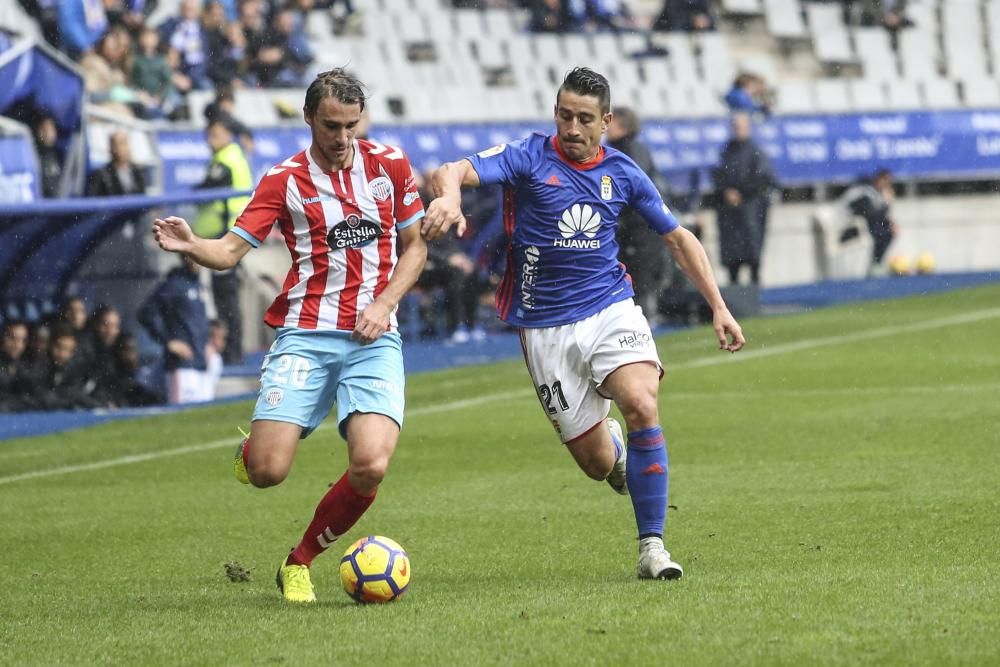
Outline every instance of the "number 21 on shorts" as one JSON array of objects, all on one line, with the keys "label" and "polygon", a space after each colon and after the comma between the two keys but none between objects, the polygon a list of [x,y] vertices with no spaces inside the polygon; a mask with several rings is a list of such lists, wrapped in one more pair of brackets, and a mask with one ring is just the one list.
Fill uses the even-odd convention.
[{"label": "number 21 on shorts", "polygon": [[562,385],[561,381],[557,380],[549,384],[542,384],[537,387],[538,394],[544,406],[549,414],[556,414],[557,410],[565,411],[569,409],[569,406],[562,389]]}]

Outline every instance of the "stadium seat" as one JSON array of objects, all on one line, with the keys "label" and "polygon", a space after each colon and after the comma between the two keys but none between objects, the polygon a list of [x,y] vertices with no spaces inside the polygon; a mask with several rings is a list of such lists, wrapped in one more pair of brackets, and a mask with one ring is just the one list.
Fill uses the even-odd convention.
[{"label": "stadium seat", "polygon": [[882,82],[869,79],[853,79],[849,81],[848,86],[850,93],[852,107],[857,111],[877,111],[887,108],[885,94],[883,89]]},{"label": "stadium seat", "polygon": [[990,40],[988,45],[991,56],[992,70],[997,77],[1000,78],[1000,0],[987,0],[984,8],[986,20],[986,34]]},{"label": "stadium seat", "polygon": [[839,78],[816,79],[813,83],[813,95],[816,102],[817,111],[824,113],[837,113],[848,112],[853,110],[846,80]]},{"label": "stadium seat", "polygon": [[484,31],[485,29],[482,14],[479,10],[471,9],[459,9],[452,12],[454,19],[455,34],[470,39],[480,39],[486,36]]},{"label": "stadium seat", "polygon": [[257,89],[239,89],[234,92],[235,103],[234,114],[236,118],[250,127],[265,127],[278,124],[280,119],[269,90]]},{"label": "stadium seat", "polygon": [[807,81],[782,81],[777,84],[777,98],[775,111],[784,114],[798,114],[813,113],[817,108],[812,96],[812,89]]},{"label": "stadium seat", "polygon": [[582,34],[570,34],[564,36],[562,40],[563,51],[566,58],[566,68],[577,66],[586,66],[594,62],[594,55],[592,51],[590,42],[586,36]]},{"label": "stadium seat", "polygon": [[902,110],[919,111],[923,106],[923,101],[921,97],[917,82],[902,79],[886,81],[884,88],[886,95],[885,99],[886,103],[886,108],[893,110]]},{"label": "stadium seat", "polygon": [[995,108],[1000,106],[1000,85],[996,79],[985,77],[970,77],[961,80],[961,84],[965,106],[972,108]]},{"label": "stadium seat", "polygon": [[644,80],[647,86],[654,86],[663,87],[667,86],[674,81],[672,73],[670,69],[668,59],[664,57],[656,57],[652,58],[646,58],[641,61],[641,65]]},{"label": "stadium seat", "polygon": [[782,39],[803,39],[809,37],[798,0],[764,0],[765,20],[768,32],[773,36]]},{"label": "stadium seat", "polygon": [[487,35],[493,39],[504,38],[520,30],[520,26],[516,26],[513,22],[514,16],[509,10],[503,9],[495,9],[491,8],[483,10],[483,20]]},{"label": "stadium seat", "polygon": [[726,109],[718,92],[702,84],[684,84],[685,96],[690,105],[683,115],[688,117],[711,116],[718,116],[725,113]]},{"label": "stadium seat", "polygon": [[918,84],[922,90],[923,101],[925,106],[930,109],[953,109],[960,108],[962,105],[958,95],[955,82],[944,78],[926,78]]},{"label": "stadium seat", "polygon": [[855,28],[854,33],[855,51],[862,64],[865,79],[892,80],[899,76],[895,54],[892,49],[887,31],[881,27],[873,27],[871,28]]},{"label": "stadium seat", "polygon": [[[719,33],[700,34],[700,56],[702,79],[711,86],[720,87],[728,87],[732,82],[736,74],[733,56],[726,35]],[[688,54],[690,54],[690,47],[685,34],[675,33],[670,35],[667,44],[671,51],[671,58],[675,81],[692,81],[697,72],[688,64]],[[691,56],[690,63],[695,62]]]},{"label": "stadium seat", "polygon": [[934,34],[923,30],[914,28],[902,31],[899,36],[899,58],[903,76],[908,79],[916,81],[939,77],[938,49]]},{"label": "stadium seat", "polygon": [[806,4],[809,28],[813,41],[814,54],[821,63],[832,65],[855,62],[856,58],[850,42],[849,34],[844,24],[840,5],[835,3],[822,3],[812,2]]},{"label": "stadium seat", "polygon": [[[694,50],[691,46],[691,39],[687,34],[679,32],[653,35],[653,44],[667,50],[666,62],[671,74],[670,81],[692,83],[700,80],[698,73],[698,63],[694,56]],[[716,57],[720,54],[712,54]],[[726,65],[731,68],[731,64]]]},{"label": "stadium seat", "polygon": [[722,0],[721,6],[724,13],[728,14],[758,16],[763,12],[760,0]]}]

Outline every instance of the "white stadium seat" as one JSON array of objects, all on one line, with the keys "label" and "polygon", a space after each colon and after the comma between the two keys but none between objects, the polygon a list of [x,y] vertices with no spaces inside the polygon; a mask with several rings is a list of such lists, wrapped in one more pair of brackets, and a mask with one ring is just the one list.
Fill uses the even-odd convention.
[{"label": "white stadium seat", "polygon": [[898,71],[895,54],[891,47],[887,31],[881,27],[873,27],[869,28],[858,28],[854,30],[855,51],[862,64],[865,77],[869,79],[892,80],[898,78]]},{"label": "white stadium seat", "polygon": [[853,110],[846,80],[839,78],[816,79],[813,83],[813,94],[817,109],[820,113],[837,113],[848,112]]},{"label": "white stadium seat", "polygon": [[804,114],[816,111],[816,105],[813,99],[811,85],[806,81],[783,81],[778,83],[776,91],[777,95],[775,112],[786,114]]},{"label": "white stadium seat", "polygon": [[1000,107],[1000,84],[995,78],[981,77],[965,78],[961,81],[964,102],[967,107],[974,108],[993,108]]},{"label": "white stadium seat", "polygon": [[882,82],[868,79],[851,79],[848,84],[852,102],[852,107],[857,111],[874,111],[886,109],[886,100]]},{"label": "white stadium seat", "polygon": [[786,39],[799,39],[806,38],[808,34],[802,15],[800,3],[796,0],[764,0],[765,18],[768,32],[775,37]]},{"label": "white stadium seat", "polygon": [[844,24],[840,6],[836,3],[820,3],[812,2],[806,4],[809,27],[813,40],[813,46],[816,57],[821,63],[834,64],[853,62],[855,58],[848,32]]},{"label": "white stadium seat", "polygon": [[895,110],[905,110],[916,111],[922,108],[923,104],[917,82],[902,79],[885,81],[886,103],[887,108]]},{"label": "white stadium seat", "polygon": [[924,105],[930,109],[954,109],[962,107],[958,95],[956,85],[954,81],[942,78],[930,78],[922,80],[919,85],[922,88]]}]

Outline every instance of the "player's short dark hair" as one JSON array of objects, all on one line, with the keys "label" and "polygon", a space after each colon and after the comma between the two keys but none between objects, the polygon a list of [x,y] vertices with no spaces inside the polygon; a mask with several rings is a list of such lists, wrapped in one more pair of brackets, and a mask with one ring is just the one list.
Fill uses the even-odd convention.
[{"label": "player's short dark hair", "polygon": [[311,115],[315,113],[323,98],[332,97],[343,104],[359,104],[362,111],[365,107],[366,99],[365,86],[355,77],[350,74],[343,68],[336,68],[317,75],[307,89],[304,106],[307,113]]},{"label": "player's short dark hair", "polygon": [[557,97],[564,90],[580,95],[592,96],[598,99],[602,114],[609,113],[611,105],[610,85],[606,77],[595,71],[585,67],[576,67],[567,73],[557,93]]}]

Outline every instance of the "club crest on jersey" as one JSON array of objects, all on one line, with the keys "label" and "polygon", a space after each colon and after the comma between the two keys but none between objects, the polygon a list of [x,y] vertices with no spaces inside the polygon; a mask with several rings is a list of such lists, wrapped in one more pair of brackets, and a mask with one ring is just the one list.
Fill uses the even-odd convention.
[{"label": "club crest on jersey", "polygon": [[601,199],[605,201],[611,201],[613,194],[613,183],[611,177],[607,175],[603,175],[601,178],[600,193]]},{"label": "club crest on jersey", "polygon": [[390,180],[384,176],[379,176],[370,182],[369,185],[371,191],[374,198],[379,201],[386,201],[392,196],[392,185]]},{"label": "club crest on jersey", "polygon": [[356,215],[352,214],[331,228],[327,237],[328,244],[331,250],[340,250],[346,248],[357,248],[366,245],[381,235],[381,224],[364,219]]}]

